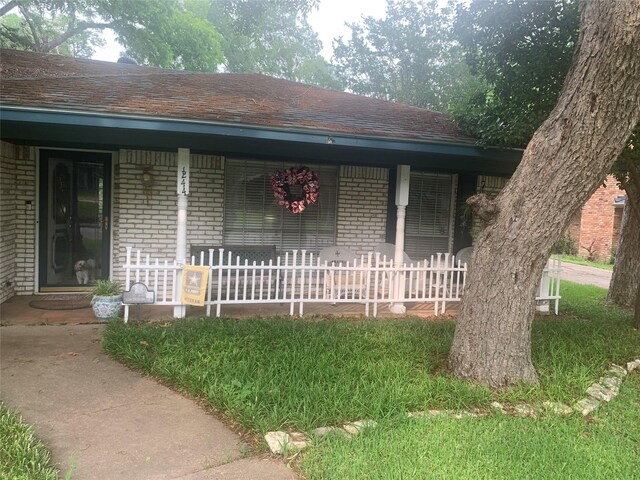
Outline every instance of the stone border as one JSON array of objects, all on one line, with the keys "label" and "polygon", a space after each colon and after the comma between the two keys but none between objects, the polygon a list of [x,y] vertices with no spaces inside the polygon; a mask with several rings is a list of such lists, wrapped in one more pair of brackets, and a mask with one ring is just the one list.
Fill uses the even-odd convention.
[{"label": "stone border", "polygon": [[[572,414],[576,412],[586,416],[593,412],[603,401],[608,402],[617,396],[623,378],[635,370],[640,370],[640,358],[626,363],[626,369],[613,363],[604,376],[587,388],[585,397],[577,401],[573,407],[557,402],[544,401],[541,408],[525,404],[508,407],[496,402],[491,403],[491,408],[511,416],[536,418],[540,413],[563,416]],[[266,433],[264,437],[273,453],[286,456],[288,452],[298,452],[310,446],[313,438],[320,438],[330,435],[339,435],[349,439],[366,429],[377,427],[377,422],[366,419],[344,424],[342,427],[329,426],[316,428],[311,432],[311,436],[298,432],[271,431]],[[407,417],[414,418],[434,417],[443,415],[458,419],[467,418],[475,418],[487,416],[488,412],[480,411],[428,410],[427,411],[409,412]]]}]

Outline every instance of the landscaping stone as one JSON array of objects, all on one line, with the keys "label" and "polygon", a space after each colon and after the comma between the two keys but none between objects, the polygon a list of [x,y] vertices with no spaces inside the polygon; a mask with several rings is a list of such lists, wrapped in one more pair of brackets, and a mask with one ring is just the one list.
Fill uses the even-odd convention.
[{"label": "landscaping stone", "polygon": [[449,413],[455,419],[470,418],[468,417],[475,418],[479,416],[475,413],[467,411],[462,411],[460,412],[446,412],[444,413]]},{"label": "landscaping stone", "polygon": [[281,431],[274,431],[265,433],[265,438],[272,452],[277,454],[281,454],[286,450],[301,450],[309,446],[309,440],[305,435],[299,432],[292,432],[291,434]]},{"label": "landscaping stone", "polygon": [[636,359],[632,361],[627,363],[626,368],[627,366],[627,370],[630,374],[633,370],[640,369],[640,359]]},{"label": "landscaping stone", "polygon": [[628,371],[624,368],[615,364],[612,364],[608,371],[610,373],[620,378],[622,378],[626,376]]},{"label": "landscaping stone", "polygon": [[426,416],[426,412],[424,411],[418,411],[414,412],[410,412],[406,415],[410,418],[422,418]]},{"label": "landscaping stone", "polygon": [[535,408],[529,405],[523,404],[522,404],[514,406],[514,411],[521,417],[529,417],[536,418],[537,416],[537,412]]},{"label": "landscaping stone", "polygon": [[310,443],[309,438],[304,434],[300,432],[293,432],[289,434],[291,439],[291,443],[294,448],[298,450],[304,449],[308,447]]},{"label": "landscaping stone", "polygon": [[545,409],[553,414],[562,416],[567,415],[571,415],[574,410],[569,406],[559,402],[543,401],[543,406]]},{"label": "landscaping stone", "polygon": [[599,383],[594,383],[587,389],[586,393],[591,397],[597,400],[609,402],[613,398],[616,396],[616,392],[608,388],[603,386]]},{"label": "landscaping stone", "polygon": [[357,421],[343,425],[343,429],[348,433],[355,436],[359,434],[362,429],[375,427],[378,424],[372,420],[361,420]]},{"label": "landscaping stone", "polygon": [[313,430],[312,434],[321,438],[328,435],[338,435],[342,436],[346,438],[352,438],[346,431],[341,428],[337,427],[330,426],[328,427],[320,427]]},{"label": "landscaping stone", "polygon": [[500,403],[496,401],[494,401],[490,403],[491,408],[498,410],[502,413],[505,414],[507,413],[503,405]]},{"label": "landscaping stone", "polygon": [[600,402],[596,399],[587,397],[580,400],[576,402],[576,406],[574,409],[580,412],[584,417],[592,412],[599,406]]},{"label": "landscaping stone", "polygon": [[447,414],[447,411],[432,409],[427,411],[428,415],[433,416],[437,416]]},{"label": "landscaping stone", "polygon": [[617,395],[619,391],[619,388],[622,382],[621,378],[615,377],[601,377],[599,381],[600,384],[605,387],[612,391]]}]

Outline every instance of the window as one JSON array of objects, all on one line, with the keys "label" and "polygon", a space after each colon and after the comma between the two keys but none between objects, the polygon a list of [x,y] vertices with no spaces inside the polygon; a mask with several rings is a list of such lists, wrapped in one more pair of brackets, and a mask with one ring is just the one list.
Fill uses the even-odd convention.
[{"label": "window", "polygon": [[320,180],[320,194],[317,202],[311,205],[301,214],[294,214],[276,205],[270,180],[271,174],[277,170],[281,170],[294,166],[289,163],[252,160],[226,159],[225,169],[224,243],[240,245],[266,245],[275,244],[279,253],[296,249],[304,249],[316,253],[326,246],[334,245],[336,226],[337,167],[304,164],[317,173]]},{"label": "window", "polygon": [[449,252],[452,239],[452,204],[455,176],[447,175],[412,172],[410,177],[409,202],[406,210],[405,231],[405,251],[414,260],[429,258],[431,254]]}]

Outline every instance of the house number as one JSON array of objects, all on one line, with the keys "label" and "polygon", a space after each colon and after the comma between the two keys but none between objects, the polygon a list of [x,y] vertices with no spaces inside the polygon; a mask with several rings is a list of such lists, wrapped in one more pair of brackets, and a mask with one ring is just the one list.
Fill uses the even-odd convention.
[{"label": "house number", "polygon": [[177,193],[181,195],[188,195],[189,191],[190,175],[188,150],[184,149],[179,149],[178,161],[177,184]]},{"label": "house number", "polygon": [[186,195],[187,193],[187,182],[188,174],[186,169],[187,168],[183,166],[181,172],[180,186],[181,190],[180,193]]}]

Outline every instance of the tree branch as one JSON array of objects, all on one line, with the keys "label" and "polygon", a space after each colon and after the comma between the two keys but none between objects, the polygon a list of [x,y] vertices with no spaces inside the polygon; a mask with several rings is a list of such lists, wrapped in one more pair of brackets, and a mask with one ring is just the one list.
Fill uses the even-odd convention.
[{"label": "tree branch", "polygon": [[34,50],[34,46],[32,41],[28,36],[19,34],[17,30],[10,28],[5,25],[0,25],[0,36],[3,36],[13,42],[26,48],[30,50]]},{"label": "tree branch", "polygon": [[499,214],[499,208],[497,203],[486,195],[482,193],[481,194],[477,194],[470,197],[466,200],[467,205],[469,205],[473,213],[482,220],[487,223],[494,219]]},{"label": "tree branch", "polygon": [[18,7],[28,25],[30,30],[33,37],[33,46],[35,51],[41,51],[40,48],[41,42],[38,33],[37,28],[31,19],[28,9],[22,5],[19,5]]},{"label": "tree branch", "polygon": [[18,5],[18,4],[17,0],[11,0],[6,4],[1,7],[0,8],[0,17],[4,16],[7,13]]},{"label": "tree branch", "polygon": [[77,34],[89,29],[103,29],[112,27],[113,23],[84,22],[83,22],[79,22],[75,27],[69,27],[66,32],[65,32],[43,45],[44,51],[48,52],[59,46]]}]

